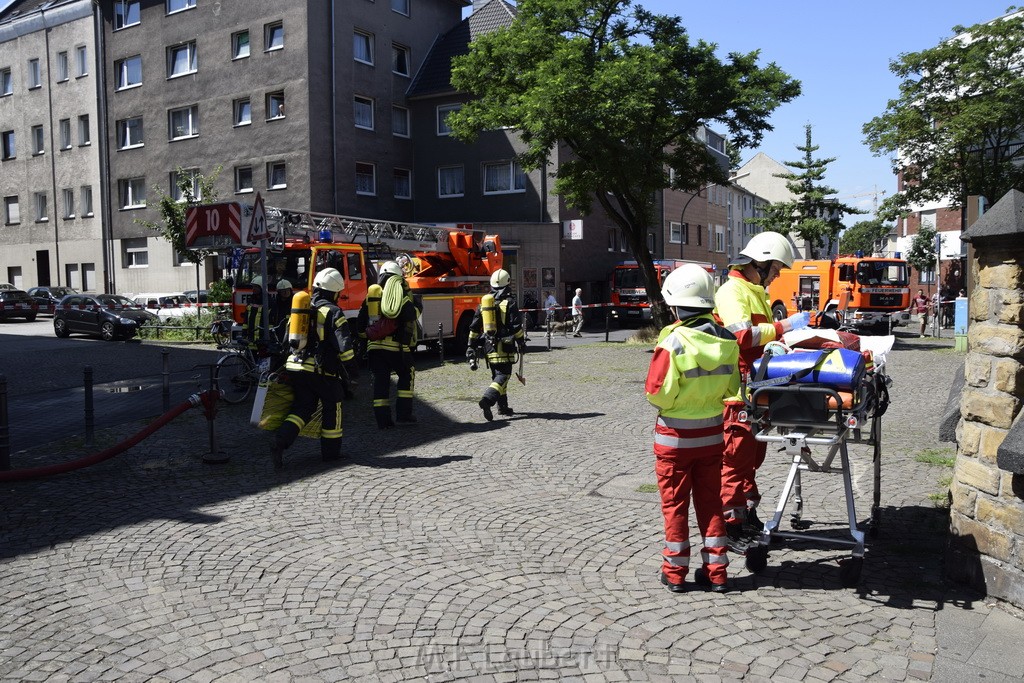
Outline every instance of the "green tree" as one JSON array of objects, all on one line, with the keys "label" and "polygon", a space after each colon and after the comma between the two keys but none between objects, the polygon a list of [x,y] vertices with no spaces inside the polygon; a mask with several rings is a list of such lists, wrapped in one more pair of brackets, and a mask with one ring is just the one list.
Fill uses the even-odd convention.
[{"label": "green tree", "polygon": [[909,249],[905,256],[906,262],[920,273],[933,269],[936,264],[936,253],[935,246],[936,228],[929,224],[922,224],[917,233],[913,238]]},{"label": "green tree", "polygon": [[860,221],[844,231],[841,236],[839,243],[839,253],[850,254],[859,251],[869,255],[877,250],[878,243],[888,235],[891,228],[886,222],[880,219],[875,219],[866,221]]},{"label": "green tree", "polygon": [[883,215],[892,218],[908,213],[913,206],[938,200],[962,209],[970,195],[981,195],[993,204],[1012,188],[1024,189],[1024,148],[1018,144],[1024,137],[1024,72],[1020,67],[1020,55],[1024,53],[1024,15],[1018,14],[967,28],[954,26],[955,37],[923,51],[904,54],[890,63],[890,71],[901,79],[898,97],[890,100],[884,113],[862,126],[866,141],[876,156],[890,155],[894,173],[903,173],[905,189],[882,202]]},{"label": "green tree", "polygon": [[713,123],[727,128],[731,144],[741,149],[757,145],[770,127],[768,117],[777,107],[799,95],[800,85],[774,64],[758,67],[758,52],[732,53],[723,61],[714,55],[716,45],[690,39],[679,18],[652,14],[626,0],[521,0],[512,25],[475,38],[468,54],[454,59],[451,82],[457,89],[475,96],[447,120],[457,138],[469,141],[482,131],[515,129],[525,148],[517,157],[525,170],[546,169],[552,151],[562,145],[570,151],[555,173],[554,190],[571,206],[589,214],[595,201],[618,227],[641,267],[656,322],[670,321],[647,243],[648,230],[658,225],[654,216],[657,193],[667,187],[693,194],[709,183],[728,184],[728,171],[695,135],[702,125]]},{"label": "green tree", "polygon": [[801,160],[783,162],[786,166],[800,170],[800,173],[774,174],[779,178],[785,179],[787,188],[794,196],[793,201],[776,203],[767,209],[764,216],[750,221],[761,225],[766,229],[785,234],[793,232],[812,247],[812,256],[831,253],[844,226],[842,220],[844,215],[863,214],[867,212],[837,201],[829,196],[837,194],[837,190],[823,184],[826,169],[836,158],[814,158],[813,154],[820,147],[812,144],[812,126],[808,124],[805,128],[805,144],[796,148],[805,154]]}]

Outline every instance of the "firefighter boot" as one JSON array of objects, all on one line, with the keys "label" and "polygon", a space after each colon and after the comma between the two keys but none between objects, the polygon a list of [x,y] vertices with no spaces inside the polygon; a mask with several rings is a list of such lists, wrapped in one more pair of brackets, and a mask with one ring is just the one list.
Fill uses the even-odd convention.
[{"label": "firefighter boot", "polygon": [[756,512],[756,508],[748,507],[746,514],[746,518],[743,523],[743,527],[745,532],[752,536],[757,536],[764,530],[764,524],[759,518]]},{"label": "firefighter boot", "polygon": [[417,420],[412,411],[413,398],[409,397],[399,396],[396,400],[396,414],[395,421],[400,424],[416,424]]},{"label": "firefighter boot", "polygon": [[336,461],[342,458],[341,450],[342,440],[339,438],[331,438],[329,439],[321,438],[321,457],[323,461]]},{"label": "firefighter boot", "polygon": [[272,438],[270,445],[271,454],[273,466],[275,470],[281,470],[283,467],[283,457],[284,447],[276,438]]},{"label": "firefighter boot", "polygon": [[724,593],[729,591],[729,586],[727,582],[719,584],[717,583],[712,583],[703,567],[695,570],[694,579],[696,584],[714,593]]},{"label": "firefighter boot", "polygon": [[742,523],[726,523],[727,545],[729,551],[741,556],[746,555],[747,550],[751,543],[750,536],[744,531]]},{"label": "firefighter boot", "polygon": [[514,414],[514,410],[508,405],[508,400],[507,395],[500,395],[497,401],[498,411],[499,415],[506,416],[510,416]]},{"label": "firefighter boot", "polygon": [[493,420],[493,414],[491,408],[494,403],[495,402],[486,395],[481,398],[478,404],[481,409],[486,420],[489,422]]},{"label": "firefighter boot", "polygon": [[383,430],[391,428],[395,426],[391,416],[390,404],[385,405],[374,405],[373,410],[378,429]]}]

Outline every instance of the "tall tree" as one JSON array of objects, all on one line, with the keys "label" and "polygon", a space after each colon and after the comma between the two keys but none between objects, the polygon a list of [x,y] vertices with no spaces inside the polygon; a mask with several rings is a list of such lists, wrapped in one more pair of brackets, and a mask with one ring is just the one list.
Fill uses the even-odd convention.
[{"label": "tall tree", "polygon": [[812,127],[809,123],[805,128],[805,144],[796,148],[805,154],[801,160],[782,162],[788,167],[799,169],[801,173],[782,173],[774,176],[786,180],[786,187],[794,196],[793,201],[776,203],[767,210],[764,216],[751,220],[767,229],[785,234],[794,233],[811,246],[812,256],[831,254],[844,225],[842,221],[844,215],[865,214],[863,210],[842,203],[829,196],[837,194],[837,190],[823,184],[827,166],[837,158],[816,158],[812,155],[820,148],[812,143]]},{"label": "tall tree", "polygon": [[935,267],[937,258],[935,246],[936,228],[926,223],[921,225],[918,231],[914,236],[905,258],[909,265],[917,269],[920,274]]},{"label": "tall tree", "polygon": [[518,157],[524,169],[545,169],[552,150],[563,144],[572,154],[557,167],[554,189],[569,205],[589,214],[595,201],[619,228],[643,272],[656,322],[671,321],[647,244],[648,230],[655,225],[656,193],[668,187],[693,194],[709,183],[728,183],[728,171],[694,135],[703,124],[718,124],[727,128],[731,144],[741,149],[757,145],[769,129],[768,118],[777,107],[799,95],[800,85],[773,63],[759,68],[759,52],[731,53],[724,62],[713,54],[717,46],[700,41],[692,43],[679,18],[650,13],[628,0],[521,0],[513,25],[475,38],[468,54],[453,60],[452,85],[476,97],[447,119],[457,137],[470,141],[483,130],[515,129],[526,148]]},{"label": "tall tree", "polygon": [[839,243],[839,253],[851,254],[859,251],[869,255],[878,250],[877,246],[889,233],[891,228],[887,223],[879,219],[860,221],[843,231]]},{"label": "tall tree", "polygon": [[953,28],[955,37],[923,51],[904,54],[890,63],[890,71],[902,79],[898,98],[890,100],[884,113],[862,126],[866,141],[876,156],[890,155],[894,173],[903,173],[905,184],[903,191],[886,199],[882,207],[885,216],[894,217],[908,213],[914,205],[940,201],[961,209],[970,195],[981,195],[993,204],[1012,188],[1024,189],[1024,148],[1019,144],[1024,138],[1024,75],[1019,57],[1024,53],[1024,13],[1018,13],[987,23]]}]

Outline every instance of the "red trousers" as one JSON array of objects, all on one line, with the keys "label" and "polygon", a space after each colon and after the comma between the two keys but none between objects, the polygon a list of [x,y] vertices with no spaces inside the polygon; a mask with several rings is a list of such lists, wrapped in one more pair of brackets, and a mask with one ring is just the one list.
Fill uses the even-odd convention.
[{"label": "red trousers", "polygon": [[721,499],[722,511],[727,523],[740,523],[745,520],[748,507],[756,507],[761,497],[755,482],[755,471],[763,464],[766,454],[766,443],[757,441],[754,436],[750,424],[738,421],[739,412],[745,408],[742,404],[726,404],[724,412],[725,443],[721,476]]}]

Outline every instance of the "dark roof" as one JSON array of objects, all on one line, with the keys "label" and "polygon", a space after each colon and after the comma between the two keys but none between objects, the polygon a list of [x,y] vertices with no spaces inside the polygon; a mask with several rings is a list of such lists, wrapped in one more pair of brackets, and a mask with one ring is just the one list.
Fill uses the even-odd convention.
[{"label": "dark roof", "polygon": [[[40,5],[47,4],[42,0],[15,0],[0,12],[0,20],[12,18],[12,15],[19,15],[28,13],[37,10]],[[0,0],[0,5],[5,4]]]},{"label": "dark roof", "polygon": [[455,92],[450,83],[451,75],[452,58],[469,53],[469,43],[476,37],[510,25],[516,16],[516,6],[505,0],[492,0],[474,12],[452,29],[438,38],[435,42],[407,91],[407,97],[425,96]]},{"label": "dark roof", "polygon": [[974,242],[981,240],[1017,235],[1024,233],[1024,193],[1013,188],[1008,192],[986,212],[974,222],[972,226],[962,234],[961,239],[966,242]]}]

